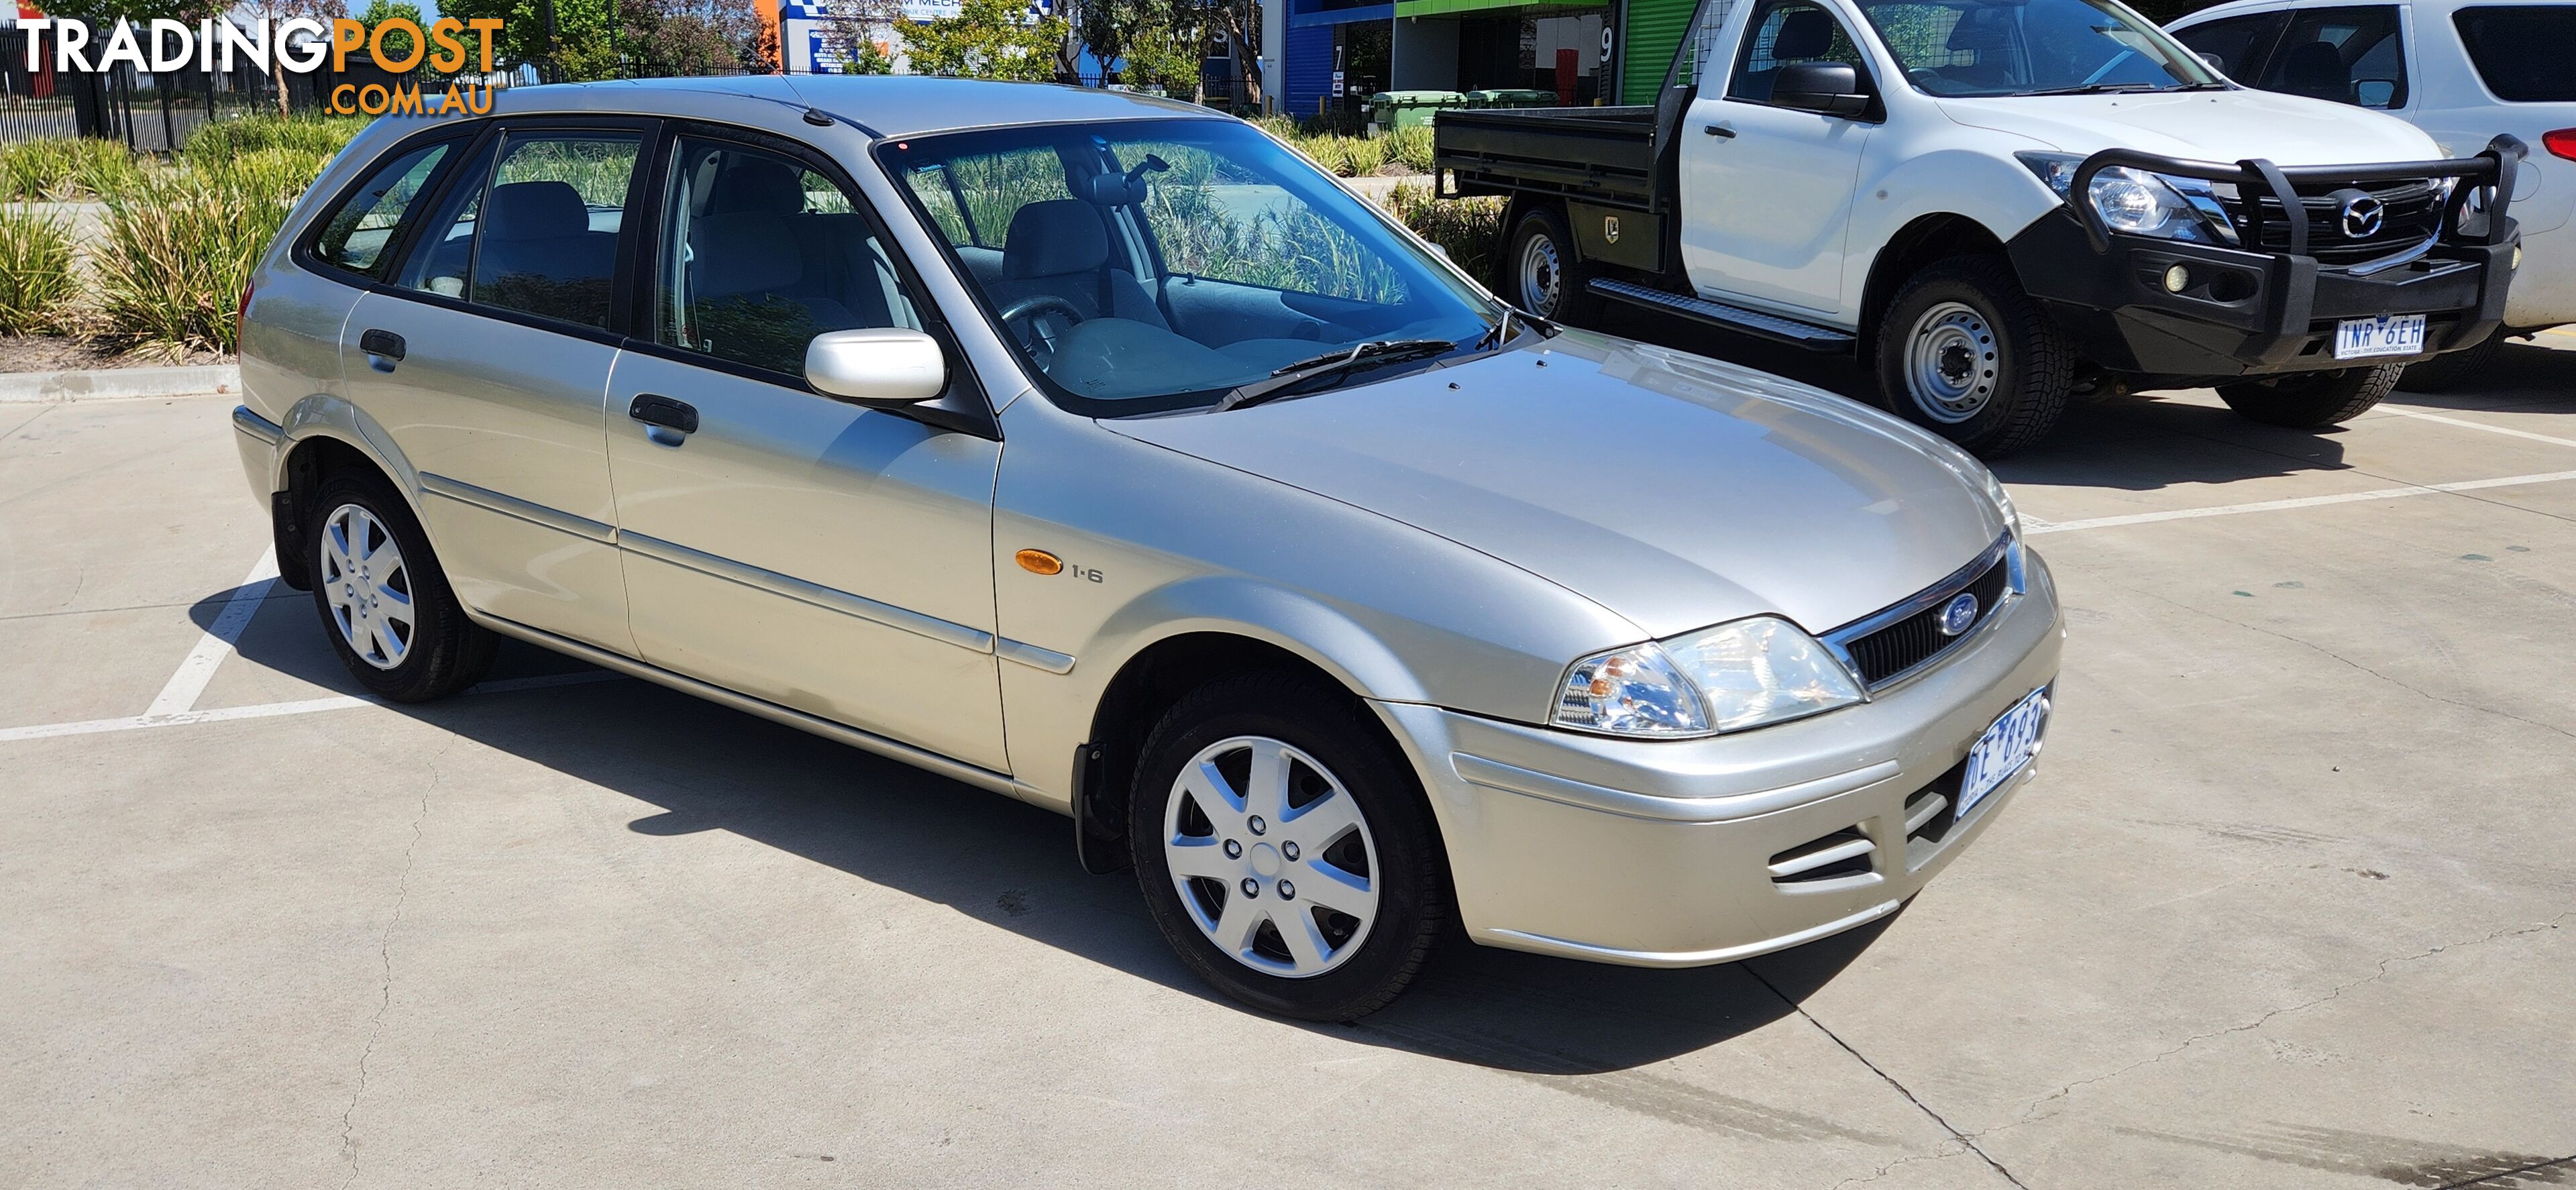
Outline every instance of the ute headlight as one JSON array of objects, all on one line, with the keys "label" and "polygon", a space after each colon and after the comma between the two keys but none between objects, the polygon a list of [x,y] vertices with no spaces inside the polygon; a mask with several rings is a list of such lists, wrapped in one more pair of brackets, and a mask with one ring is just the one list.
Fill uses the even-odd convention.
[{"label": "ute headlight", "polygon": [[[2208,189],[2207,184],[2196,179],[2181,179],[2116,165],[2097,172],[2086,188],[2092,205],[2111,231],[2199,242],[2216,242],[2205,213],[2216,205],[2196,205],[2184,191]],[[2069,197],[2074,178],[2084,158],[2073,154],[2025,152],[2015,155],[2062,199]]]},{"label": "ute headlight", "polygon": [[1818,641],[1784,619],[1760,616],[1585,658],[1571,666],[1560,689],[1554,721],[1556,726],[1606,734],[1651,738],[1687,738],[1749,728],[1794,719],[1862,701],[1862,692],[1847,668]]}]

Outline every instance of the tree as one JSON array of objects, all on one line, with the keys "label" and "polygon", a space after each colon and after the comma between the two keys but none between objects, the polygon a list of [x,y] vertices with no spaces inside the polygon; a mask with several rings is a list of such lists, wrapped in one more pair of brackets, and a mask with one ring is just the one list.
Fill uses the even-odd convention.
[{"label": "tree", "polygon": [[[397,19],[410,21],[415,27],[426,29],[427,23],[419,6],[406,0],[372,0],[367,9],[356,18],[372,28],[382,22]],[[383,39],[384,56],[397,61],[409,56],[414,52],[414,39],[408,34],[390,31]]]},{"label": "tree", "polygon": [[614,32],[627,77],[669,77],[704,75],[748,67],[755,54],[761,23],[747,5],[725,0],[620,0],[620,25]]},{"label": "tree", "polygon": [[1057,57],[1070,32],[1069,22],[1059,17],[1033,18],[1026,8],[1012,0],[965,0],[958,16],[923,22],[907,22],[902,29],[914,73],[1025,81],[1048,81],[1057,76]]},{"label": "tree", "polygon": [[860,74],[892,74],[893,62],[880,45],[895,34],[906,19],[901,0],[837,0],[822,10],[815,24],[822,43],[841,56],[844,72]]}]

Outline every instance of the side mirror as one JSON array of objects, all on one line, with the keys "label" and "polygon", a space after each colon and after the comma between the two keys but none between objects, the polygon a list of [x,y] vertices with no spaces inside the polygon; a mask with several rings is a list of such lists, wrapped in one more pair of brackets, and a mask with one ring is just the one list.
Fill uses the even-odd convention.
[{"label": "side mirror", "polygon": [[861,404],[889,406],[912,405],[939,397],[947,387],[947,363],[938,342],[924,332],[899,328],[862,328],[827,332],[816,336],[809,343],[804,365],[806,380],[817,392]]},{"label": "side mirror", "polygon": [[1774,105],[1844,117],[1860,116],[1870,108],[1870,97],[1863,90],[1857,69],[1852,64],[1835,62],[1795,62],[1780,66],[1774,76],[1770,100]]}]

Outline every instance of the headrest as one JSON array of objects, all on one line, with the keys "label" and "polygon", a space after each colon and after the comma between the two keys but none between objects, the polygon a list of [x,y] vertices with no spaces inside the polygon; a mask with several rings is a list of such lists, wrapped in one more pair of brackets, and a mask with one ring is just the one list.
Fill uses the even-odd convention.
[{"label": "headrest", "polygon": [[1004,277],[1013,280],[1087,272],[1101,267],[1109,260],[1109,247],[1100,212],[1078,199],[1058,199],[1027,204],[1016,211],[1006,235],[1003,263]]},{"label": "headrest", "polygon": [[699,294],[708,297],[786,289],[802,279],[804,272],[803,251],[787,217],[758,211],[702,217],[691,226],[690,238]]},{"label": "headrest", "polygon": [[556,179],[501,184],[492,189],[488,201],[486,236],[498,241],[522,241],[579,235],[590,230],[588,209],[573,185]]},{"label": "headrest", "polygon": [[2005,9],[1990,7],[1972,7],[1962,11],[1949,33],[1945,48],[1952,51],[1996,51],[2009,49],[2010,17]]},{"label": "headrest", "polygon": [[1775,61],[1790,61],[1812,59],[1823,56],[1830,49],[1835,29],[1831,19],[1822,9],[1803,7],[1789,11],[1783,19],[1771,50]]},{"label": "headrest", "polygon": [[2350,97],[2351,81],[2350,72],[2339,51],[2332,43],[2314,40],[2291,48],[2284,57],[2279,76],[2282,87],[2294,93],[2314,97],[2342,100]]},{"label": "headrest", "polygon": [[759,211],[782,215],[798,214],[806,204],[799,171],[785,162],[755,159],[740,162],[725,169],[718,175],[710,190],[708,214],[728,214]]}]

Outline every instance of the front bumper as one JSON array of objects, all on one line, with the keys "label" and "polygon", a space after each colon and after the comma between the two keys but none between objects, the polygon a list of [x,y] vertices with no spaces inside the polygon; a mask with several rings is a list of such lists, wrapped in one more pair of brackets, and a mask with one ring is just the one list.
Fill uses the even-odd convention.
[{"label": "front bumper", "polygon": [[[2111,371],[2163,377],[2225,378],[2349,367],[2333,355],[2335,332],[2341,320],[2403,314],[2426,315],[2426,352],[2418,357],[2374,357],[2369,363],[2406,362],[2483,341],[2504,320],[2520,238],[2496,183],[2519,166],[2524,147],[2502,136],[2477,158],[2350,167],[2279,168],[2258,160],[2222,165],[2113,149],[2094,154],[2077,170],[2070,193],[2075,197],[2011,239],[2006,248],[2025,287],[2092,363]],[[2203,244],[2112,231],[2084,196],[2095,173],[2116,166],[2222,181],[2300,214],[2290,220],[2287,251]],[[2338,266],[2310,254],[2310,210],[2297,185],[2322,186],[2327,178],[2390,179],[2415,175],[2456,179],[2429,246],[2379,262]],[[2467,194],[2480,193],[2490,210],[2475,231],[2464,226]],[[2260,242],[2245,215],[2231,208],[2234,229],[2248,245]],[[2179,292],[2167,288],[2167,272],[2181,264],[2189,279]]]},{"label": "front bumper", "polygon": [[[2095,254],[2074,214],[2061,207],[2016,236],[2007,247],[2025,286],[2090,361],[2112,371],[2171,376],[2217,377],[2275,374],[2350,366],[2334,357],[2333,340],[2339,320],[2389,314],[2427,314],[2427,355],[2474,345],[2503,323],[2517,237],[2495,244],[2446,244],[2408,264],[2365,276],[2322,264],[2312,256],[2257,252],[2112,232],[2106,252]],[[2176,263],[2185,266],[2194,282],[2181,293],[2167,292],[2164,275]],[[2400,363],[2409,356],[2368,361]]]},{"label": "front bumper", "polygon": [[[1737,735],[1674,743],[1610,739],[1513,724],[1417,704],[1378,704],[1421,775],[1441,825],[1461,916],[1471,936],[1488,945],[1629,965],[1677,967],[1732,961],[1811,941],[1891,913],[1982,832],[2032,774],[2025,768],[1956,822],[1939,815],[1908,831],[1908,805],[1955,786],[1969,745],[2015,702],[2056,680],[2063,628],[2052,580],[2035,553],[2027,556],[2026,590],[1937,665],[1859,706]],[[1846,831],[1869,844],[1863,870],[1821,879],[1774,880],[1774,858]]]}]

